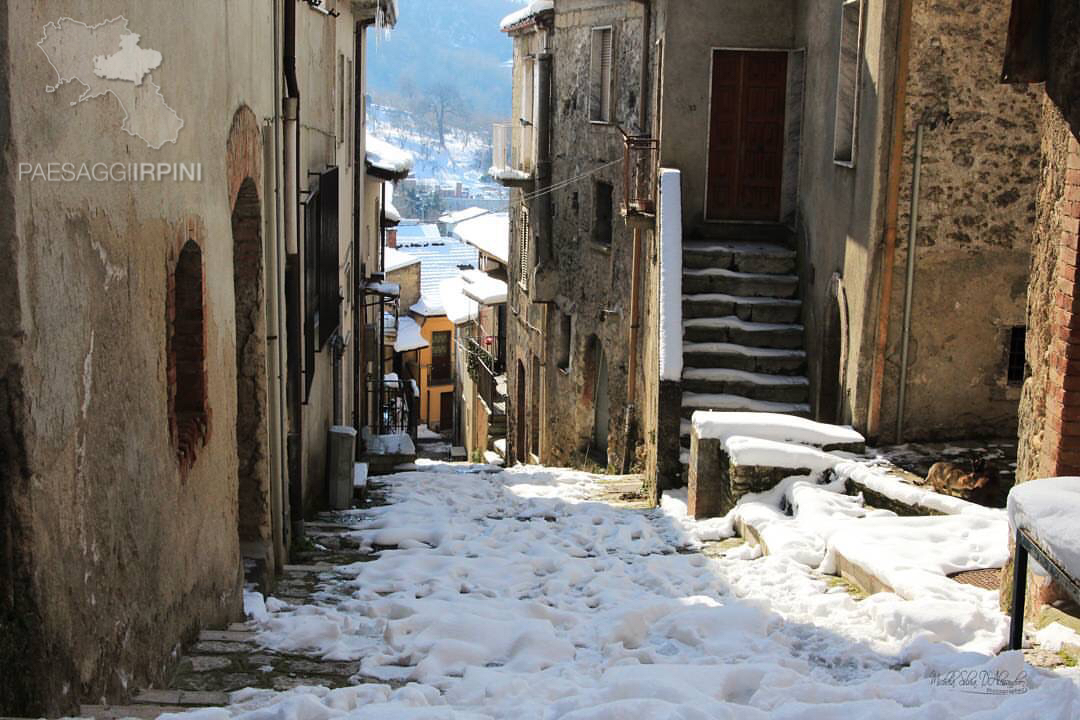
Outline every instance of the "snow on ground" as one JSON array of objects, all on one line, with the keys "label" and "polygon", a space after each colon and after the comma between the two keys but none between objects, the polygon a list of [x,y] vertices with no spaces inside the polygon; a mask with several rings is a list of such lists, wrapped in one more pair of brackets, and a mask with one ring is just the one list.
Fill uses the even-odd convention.
[{"label": "snow on ground", "polygon": [[[1080,696],[1073,680],[1025,666],[1019,652],[990,655],[958,650],[959,640],[978,645],[975,631],[965,633],[964,618],[985,608],[949,606],[880,593],[859,602],[806,565],[783,552],[755,559],[745,546],[713,558],[691,550],[696,538],[718,529],[718,521],[693,522],[676,494],[661,509],[643,513],[588,500],[598,492],[597,478],[584,473],[529,466],[502,471],[494,467],[418,462],[418,471],[382,478],[390,505],[344,514],[361,546],[379,550],[375,560],[342,567],[327,577],[317,605],[290,607],[275,599],[248,598],[260,642],[273,649],[335,659],[360,659],[362,675],[352,689],[299,688],[283,694],[250,690],[235,693],[230,708],[195,712],[199,718],[334,718],[603,720],[636,719],[802,719],[1019,718],[1059,720],[1080,716]],[[948,625],[952,644],[935,640],[942,624]]]}]

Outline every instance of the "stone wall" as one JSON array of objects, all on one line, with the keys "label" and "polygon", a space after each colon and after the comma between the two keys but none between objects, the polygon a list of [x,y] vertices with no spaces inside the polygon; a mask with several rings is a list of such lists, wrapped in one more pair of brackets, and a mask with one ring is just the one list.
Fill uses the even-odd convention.
[{"label": "stone wall", "polygon": [[915,0],[914,6],[895,266],[890,303],[890,327],[882,411],[882,437],[893,438],[899,392],[904,300],[917,126],[924,127],[905,417],[905,439],[1010,436],[1015,432],[1020,386],[1007,381],[1009,336],[1013,327],[1024,325],[1030,244],[1035,215],[1033,196],[1039,174],[1038,130],[1039,100],[1034,88],[1002,85],[999,78],[1009,14],[1008,3]]}]

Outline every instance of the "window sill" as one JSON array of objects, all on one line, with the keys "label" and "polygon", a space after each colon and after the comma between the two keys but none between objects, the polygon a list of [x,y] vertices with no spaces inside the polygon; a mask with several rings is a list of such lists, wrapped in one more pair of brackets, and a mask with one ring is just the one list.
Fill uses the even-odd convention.
[{"label": "window sill", "polygon": [[605,254],[610,254],[612,246],[610,244],[606,244],[590,239],[588,242],[588,246],[593,250]]},{"label": "window sill", "polygon": [[606,127],[614,127],[615,125],[614,121],[608,120],[596,120],[590,119],[589,124],[593,126]]}]

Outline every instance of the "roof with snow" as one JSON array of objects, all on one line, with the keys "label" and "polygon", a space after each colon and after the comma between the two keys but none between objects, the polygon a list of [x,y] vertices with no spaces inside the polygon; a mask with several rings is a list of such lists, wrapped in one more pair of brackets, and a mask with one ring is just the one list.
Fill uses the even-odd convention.
[{"label": "roof with snow", "polygon": [[425,317],[431,317],[444,315],[445,311],[442,305],[441,298],[437,296],[421,296],[419,300],[409,308],[410,311]]},{"label": "roof with snow", "polygon": [[420,349],[428,347],[429,343],[422,337],[420,327],[415,320],[407,316],[402,316],[397,319],[397,335],[394,344],[394,352],[406,352]]},{"label": "roof with snow", "polygon": [[446,213],[438,218],[439,223],[451,224],[455,224],[463,222],[484,214],[490,212],[484,208],[476,207],[471,207],[460,210]]},{"label": "roof with snow", "polygon": [[398,226],[398,236],[399,243],[411,242],[415,240],[439,241],[441,237],[438,227],[434,224],[422,223],[418,223],[415,221],[408,221]]},{"label": "roof with snow", "polygon": [[417,256],[406,253],[392,247],[386,247],[384,257],[384,272],[391,272],[420,263],[421,259]]},{"label": "roof with snow", "polygon": [[454,236],[500,262],[504,265],[508,264],[509,246],[509,215],[505,212],[500,213],[487,213],[460,223],[454,229]]},{"label": "roof with snow", "polygon": [[505,32],[517,29],[528,22],[533,20],[543,12],[554,10],[554,0],[533,0],[520,10],[510,14],[503,18],[500,24],[501,30]]},{"label": "roof with snow", "polygon": [[455,325],[460,325],[476,319],[479,315],[479,304],[474,300],[466,296],[464,292],[466,285],[464,278],[460,275],[443,281],[440,285],[439,292],[446,316]]},{"label": "roof with snow", "polygon": [[368,168],[377,175],[381,174],[389,176],[389,179],[402,179],[408,175],[414,165],[414,159],[411,153],[396,147],[369,133],[366,136],[366,160]]},{"label": "roof with snow", "polygon": [[497,305],[507,302],[507,283],[501,280],[492,277],[478,270],[466,270],[460,275],[464,281],[463,292],[466,296],[482,305]]},{"label": "roof with snow", "polygon": [[399,231],[398,242],[398,249],[405,253],[421,258],[421,295],[435,296],[442,281],[458,276],[461,270],[478,268],[479,261],[477,249],[452,238],[419,239],[403,238]]}]

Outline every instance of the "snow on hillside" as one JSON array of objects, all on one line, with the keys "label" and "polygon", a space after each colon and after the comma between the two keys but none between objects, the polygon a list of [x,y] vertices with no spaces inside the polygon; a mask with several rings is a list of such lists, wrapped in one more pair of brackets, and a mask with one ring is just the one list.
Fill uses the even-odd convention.
[{"label": "snow on hillside", "polygon": [[452,186],[459,182],[474,195],[501,194],[503,189],[490,181],[484,183],[482,179],[491,163],[490,137],[456,127],[448,128],[445,148],[440,144],[437,134],[429,121],[410,112],[371,103],[368,110],[368,126],[371,134],[412,154],[414,161],[412,176],[418,180],[434,180],[441,186]]}]

